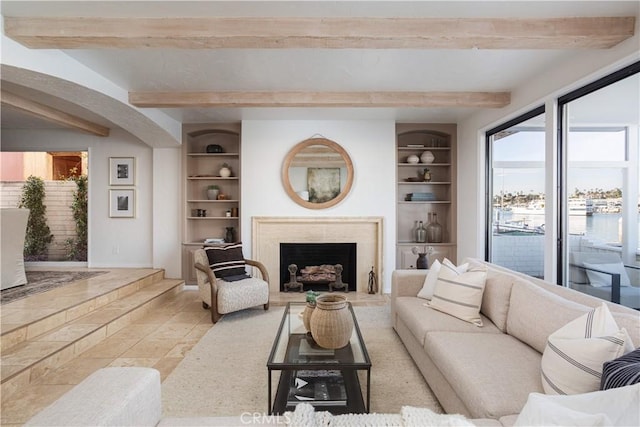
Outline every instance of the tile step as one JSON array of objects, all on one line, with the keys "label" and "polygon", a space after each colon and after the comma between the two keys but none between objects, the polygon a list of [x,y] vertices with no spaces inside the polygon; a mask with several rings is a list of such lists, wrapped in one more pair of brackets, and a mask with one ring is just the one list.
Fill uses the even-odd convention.
[{"label": "tile step", "polygon": [[17,391],[89,349],[126,326],[145,316],[152,310],[184,289],[184,281],[180,279],[162,279],[161,281],[145,286],[131,294],[124,296],[74,319],[2,351],[2,365],[0,370],[2,402]]},{"label": "tile step", "polygon": [[[150,270],[142,276],[134,279],[128,278],[121,284],[113,283],[112,288],[76,304],[66,307],[61,310],[38,319],[12,328],[3,328],[0,339],[0,349],[4,354],[14,346],[54,329],[64,324],[87,314],[128,295],[132,294],[152,284],[164,280],[164,270]],[[11,303],[6,306],[11,308]]]}]

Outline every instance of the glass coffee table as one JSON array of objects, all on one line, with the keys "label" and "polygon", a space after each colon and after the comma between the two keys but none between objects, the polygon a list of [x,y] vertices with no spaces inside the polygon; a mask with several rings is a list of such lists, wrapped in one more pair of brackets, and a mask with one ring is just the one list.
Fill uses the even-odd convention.
[{"label": "glass coffee table", "polygon": [[[348,309],[354,320],[354,329],[349,343],[343,348],[332,350],[323,349],[315,343],[304,327],[302,319],[302,314],[307,304],[303,302],[289,302],[286,307],[267,363],[268,373],[268,410],[270,414],[280,414],[294,409],[297,404],[303,402],[309,403],[320,410],[325,410],[334,414],[351,413],[368,413],[370,402],[370,377],[371,363],[352,306],[348,302]],[[280,371],[280,377],[274,398],[272,384],[274,371]],[[364,376],[366,370],[366,405],[361,386],[358,371]]]}]

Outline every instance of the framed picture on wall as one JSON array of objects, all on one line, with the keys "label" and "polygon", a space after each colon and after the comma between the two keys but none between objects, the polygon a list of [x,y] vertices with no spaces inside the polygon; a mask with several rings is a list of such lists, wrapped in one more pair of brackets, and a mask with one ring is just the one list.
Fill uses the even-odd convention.
[{"label": "framed picture on wall", "polygon": [[109,172],[110,176],[109,185],[134,185],[134,170],[135,166],[133,157],[109,157]]},{"label": "framed picture on wall", "polygon": [[119,218],[133,218],[135,210],[135,189],[118,189],[116,190],[109,190],[110,204],[110,217]]},{"label": "framed picture on wall", "polygon": [[309,201],[315,203],[323,203],[332,200],[338,196],[340,192],[340,168],[308,168],[307,173],[307,182],[309,194]]}]

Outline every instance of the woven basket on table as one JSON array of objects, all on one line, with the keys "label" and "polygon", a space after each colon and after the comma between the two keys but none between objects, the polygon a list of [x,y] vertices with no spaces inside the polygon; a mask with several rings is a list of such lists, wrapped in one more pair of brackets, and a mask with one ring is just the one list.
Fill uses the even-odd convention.
[{"label": "woven basket on table", "polygon": [[352,315],[348,309],[346,298],[344,295],[336,294],[325,294],[316,298],[316,306],[311,317],[310,325],[313,338],[318,345],[324,348],[333,349],[342,348],[348,344],[352,334],[354,326]]}]

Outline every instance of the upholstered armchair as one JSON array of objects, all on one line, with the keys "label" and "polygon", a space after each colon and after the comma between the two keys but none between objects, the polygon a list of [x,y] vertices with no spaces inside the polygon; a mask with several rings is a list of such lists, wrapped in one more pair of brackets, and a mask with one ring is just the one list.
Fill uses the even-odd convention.
[{"label": "upholstered armchair", "polygon": [[194,263],[199,291],[205,310],[210,308],[212,322],[215,323],[225,314],[256,306],[263,305],[265,311],[269,309],[269,279],[267,271],[264,265],[256,260],[242,259],[243,265],[251,266],[252,274],[238,280],[228,281],[216,276],[206,251],[203,249],[199,249],[194,252]]}]

